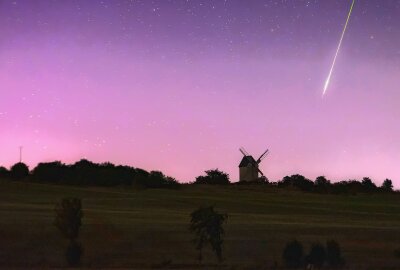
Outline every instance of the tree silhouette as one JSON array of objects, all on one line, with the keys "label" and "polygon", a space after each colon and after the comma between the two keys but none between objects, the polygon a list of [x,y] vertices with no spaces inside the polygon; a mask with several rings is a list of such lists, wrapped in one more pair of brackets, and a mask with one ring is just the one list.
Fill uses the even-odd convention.
[{"label": "tree silhouette", "polygon": [[322,268],[326,258],[326,252],[324,246],[319,243],[316,243],[312,245],[309,255],[307,255],[306,260],[306,265],[308,265],[317,268]]},{"label": "tree silhouette", "polygon": [[213,206],[208,207],[201,207],[191,213],[190,230],[196,235],[194,242],[199,253],[198,259],[201,262],[203,258],[202,252],[204,247],[208,244],[210,244],[212,249],[215,253],[219,261],[223,260],[222,259],[222,251],[223,237],[224,233],[223,224],[226,222],[227,216],[226,214],[221,214],[215,211]]},{"label": "tree silhouette", "polygon": [[391,180],[389,179],[385,179],[382,184],[381,188],[385,191],[389,191],[389,192],[393,191],[393,185]]},{"label": "tree silhouette", "polygon": [[223,185],[228,184],[230,183],[228,174],[217,169],[212,169],[214,170],[209,170],[205,171],[206,175],[204,176],[200,176],[196,177],[195,185],[196,184],[216,184]]},{"label": "tree silhouette", "polygon": [[329,267],[335,268],[340,267],[344,265],[344,260],[341,254],[341,250],[339,245],[336,241],[332,240],[328,240],[326,244],[326,260]]},{"label": "tree silhouette", "polygon": [[9,171],[4,167],[0,166],[0,178],[5,178],[9,177]]},{"label": "tree silhouette", "polygon": [[303,252],[303,248],[302,244],[298,241],[294,240],[287,243],[283,251],[283,260],[287,268],[298,268],[302,266]]},{"label": "tree silhouette", "polygon": [[82,219],[83,215],[82,210],[81,200],[77,198],[65,198],[58,204],[57,204],[55,209],[56,215],[55,219],[54,224],[60,231],[65,238],[69,240],[69,245],[66,251],[66,257],[67,261],[70,266],[75,266],[79,265],[79,264],[83,250],[81,244],[76,241],[79,235],[80,228],[82,224]]},{"label": "tree silhouette", "polygon": [[377,189],[376,185],[374,184],[370,178],[366,177],[364,177],[361,183],[365,191],[369,192],[374,191]]},{"label": "tree silhouette", "polygon": [[11,167],[10,174],[13,179],[15,179],[20,180],[26,178],[29,174],[29,169],[27,165],[21,162],[15,164]]}]

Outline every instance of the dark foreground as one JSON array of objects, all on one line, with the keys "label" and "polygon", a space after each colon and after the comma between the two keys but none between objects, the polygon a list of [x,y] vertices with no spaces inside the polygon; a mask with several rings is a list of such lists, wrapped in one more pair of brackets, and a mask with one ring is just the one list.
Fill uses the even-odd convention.
[{"label": "dark foreground", "polygon": [[[311,243],[334,239],[340,244],[349,269],[400,269],[400,260],[394,256],[394,250],[400,247],[400,196],[392,194],[358,195],[326,195],[310,194],[267,187],[254,186],[250,187],[238,186],[221,187],[185,186],[180,190],[137,190],[121,188],[84,188],[4,181],[0,181],[0,268],[19,267],[26,268],[65,267],[64,252],[67,243],[53,225],[55,203],[64,197],[74,196],[82,199],[84,213],[83,224],[80,238],[85,250],[82,266],[97,268],[148,268],[211,269],[215,268],[230,269],[268,269],[276,262],[282,267],[282,250],[286,242],[295,238],[302,242],[307,253]],[[197,262],[197,254],[191,241],[192,236],[188,230],[190,212],[202,205],[215,204],[218,211],[229,213],[224,250],[224,262],[219,267],[213,254],[206,252],[204,264],[200,266]]]}]

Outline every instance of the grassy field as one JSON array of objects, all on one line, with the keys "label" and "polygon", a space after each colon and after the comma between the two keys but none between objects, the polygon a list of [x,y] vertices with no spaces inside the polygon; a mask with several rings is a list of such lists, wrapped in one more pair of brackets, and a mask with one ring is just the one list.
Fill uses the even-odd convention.
[{"label": "grassy field", "polygon": [[[400,196],[390,195],[325,195],[311,194],[265,187],[245,187],[241,186],[217,187],[186,186],[179,190],[134,190],[123,188],[85,188],[16,182],[0,181],[0,267],[65,267],[63,253],[67,243],[52,224],[54,217],[54,204],[64,197],[75,196],[83,199],[84,214],[81,240],[85,249],[83,265],[89,267],[151,268],[171,259],[172,267],[190,269],[199,267],[196,260],[197,255],[191,242],[192,236],[188,231],[190,212],[202,205],[215,204],[218,211],[229,213],[229,219],[226,228],[226,239],[224,249],[224,266],[235,269],[259,269],[272,265],[275,259],[281,266],[281,255],[283,247],[286,242],[295,238],[302,241],[307,251],[311,243],[319,241],[323,243],[328,239],[334,239],[340,243],[349,268],[354,269],[400,269],[400,259],[396,259],[393,254],[394,249],[400,247]],[[216,263],[215,256],[206,252],[205,269]]]}]

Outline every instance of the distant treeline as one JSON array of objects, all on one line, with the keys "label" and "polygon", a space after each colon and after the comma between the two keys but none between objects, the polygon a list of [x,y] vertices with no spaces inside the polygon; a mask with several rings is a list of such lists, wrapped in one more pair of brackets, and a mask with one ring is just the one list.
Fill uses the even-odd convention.
[{"label": "distant treeline", "polygon": [[[296,175],[286,176],[283,179],[276,182],[270,182],[266,177],[260,177],[258,180],[250,182],[238,182],[233,184],[242,185],[266,185],[275,186],[279,188],[289,188],[298,189],[305,192],[330,193],[333,194],[353,194],[360,193],[383,192],[393,192],[393,185],[391,179],[384,179],[382,186],[377,186],[369,177],[364,177],[361,181],[355,180],[349,180],[337,182],[332,182],[323,176],[319,176],[313,181],[301,175],[297,174]],[[194,184],[214,184],[225,185],[230,184],[229,176],[228,174],[217,169],[205,171],[205,175],[196,177]]]},{"label": "distant treeline", "polygon": [[[181,184],[175,179],[165,175],[159,171],[147,171],[129,166],[115,165],[109,162],[99,164],[83,159],[73,164],[68,165],[58,161],[43,163],[39,163],[31,172],[26,164],[22,163],[18,163],[12,166],[9,170],[0,166],[0,178],[59,184],[90,186],[101,186],[105,187],[118,186],[131,186],[147,188],[178,188]],[[292,188],[307,192],[327,193],[336,194],[349,194],[379,192],[393,192],[393,185],[391,179],[385,179],[382,185],[378,187],[369,177],[364,177],[361,181],[357,180],[349,180],[337,182],[332,182],[323,176],[319,176],[313,181],[299,174],[284,177],[283,179],[276,182],[270,182],[266,177],[261,177],[257,181],[249,182],[242,182],[230,183],[229,174],[217,169],[214,169],[205,171],[205,175],[198,176],[192,184],[219,185],[227,185],[231,184],[240,185],[250,185],[255,184],[273,186],[280,188]]]},{"label": "distant treeline", "polygon": [[117,186],[132,186],[148,188],[175,188],[179,187],[179,183],[174,178],[166,176],[161,172],[157,171],[148,172],[142,169],[127,166],[115,165],[111,163],[103,163],[99,164],[83,159],[73,164],[69,165],[57,161],[45,163],[40,163],[30,172],[28,166],[23,163],[18,163],[14,165],[8,171],[5,167],[0,167],[0,178],[7,178],[15,180],[26,180],[34,182],[40,182],[71,185],[94,186],[102,186],[106,187]]}]

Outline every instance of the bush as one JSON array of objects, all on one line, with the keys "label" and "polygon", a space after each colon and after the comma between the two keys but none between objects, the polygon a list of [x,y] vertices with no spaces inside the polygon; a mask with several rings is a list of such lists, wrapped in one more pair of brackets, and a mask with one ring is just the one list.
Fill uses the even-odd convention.
[{"label": "bush", "polygon": [[316,243],[312,245],[309,255],[307,255],[306,260],[306,265],[312,265],[313,267],[320,268],[322,267],[325,261],[326,257],[326,252],[324,246],[319,243]]},{"label": "bush", "polygon": [[296,175],[286,176],[280,181],[278,182],[278,186],[283,187],[294,187],[300,189],[300,190],[309,192],[313,190],[314,184],[314,182],[308,179],[301,175],[297,174]]},{"label": "bush", "polygon": [[229,177],[229,175],[228,174],[217,169],[213,169],[215,170],[209,170],[205,171],[206,175],[204,176],[200,176],[196,177],[195,184],[208,184],[225,185],[230,184]]},{"label": "bush", "polygon": [[79,266],[83,252],[83,248],[81,244],[75,241],[71,241],[68,246],[65,254],[67,262],[69,266],[74,267]]},{"label": "bush", "polygon": [[328,266],[332,267],[333,268],[340,267],[344,265],[344,260],[341,254],[341,250],[339,245],[336,241],[332,240],[328,240],[326,244],[326,259]]},{"label": "bush", "polygon": [[297,240],[293,240],[293,241],[287,243],[283,251],[283,259],[284,263],[287,268],[298,268],[302,266],[303,251],[303,247],[301,243]]},{"label": "bush", "polygon": [[29,174],[29,169],[27,165],[21,162],[14,164],[11,168],[10,172],[10,176],[14,179],[19,180],[26,178]]},{"label": "bush", "polygon": [[201,207],[191,213],[190,231],[194,233],[196,237],[194,241],[196,248],[199,252],[198,258],[201,263],[202,259],[202,250],[205,245],[210,244],[218,259],[220,262],[222,259],[222,248],[224,231],[223,227],[223,223],[225,223],[227,218],[227,214],[221,214],[215,211],[213,206],[208,207]]}]

